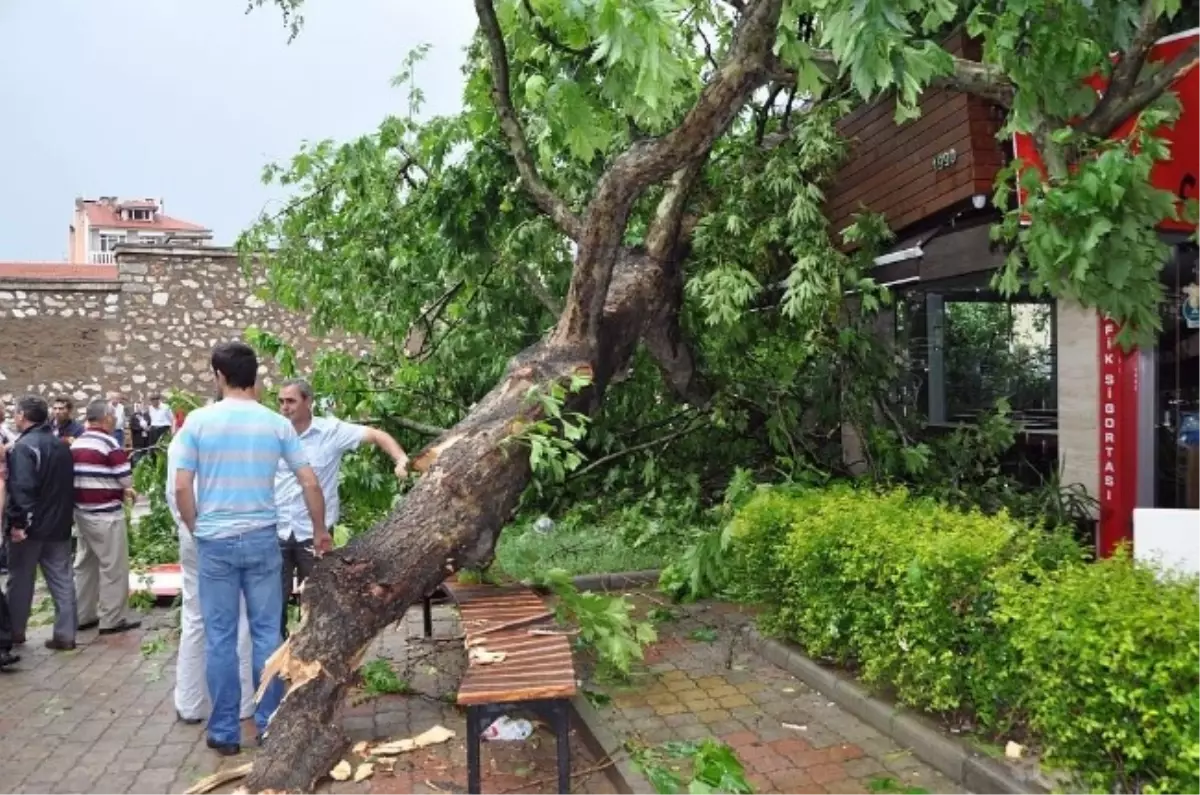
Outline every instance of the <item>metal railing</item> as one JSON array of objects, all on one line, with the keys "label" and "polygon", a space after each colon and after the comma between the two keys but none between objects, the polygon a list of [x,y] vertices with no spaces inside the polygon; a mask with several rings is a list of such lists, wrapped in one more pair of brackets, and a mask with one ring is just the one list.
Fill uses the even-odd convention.
[{"label": "metal railing", "polygon": [[115,264],[115,256],[113,252],[91,252],[89,255],[89,262],[93,264]]}]

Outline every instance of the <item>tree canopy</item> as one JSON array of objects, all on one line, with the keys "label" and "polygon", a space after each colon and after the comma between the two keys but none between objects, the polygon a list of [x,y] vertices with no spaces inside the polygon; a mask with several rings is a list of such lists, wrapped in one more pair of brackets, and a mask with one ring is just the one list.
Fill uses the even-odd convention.
[{"label": "tree canopy", "polygon": [[[1005,111],[1005,129],[1035,135],[1049,178],[1024,177],[1026,226],[1012,204],[1016,168],[1002,174],[996,198],[1009,211],[994,232],[1013,250],[999,285],[1082,302],[1124,322],[1126,341],[1147,340],[1158,326],[1159,270],[1167,254],[1154,226],[1177,212],[1174,197],[1148,183],[1149,169],[1168,152],[1154,133],[1176,111],[1167,87],[1197,56],[1195,46],[1161,68],[1145,64],[1150,45],[1182,13],[1179,0],[987,0],[474,0],[480,28],[466,53],[463,110],[451,116],[424,118],[418,80],[422,49],[408,55],[396,83],[408,87],[408,107],[356,141],[307,144],[290,162],[266,167],[263,178],[292,190],[294,199],[246,232],[238,244],[248,256],[263,254],[271,298],[309,313],[316,331],[339,329],[372,342],[367,357],[324,356],[314,383],[346,415],[378,418],[418,445],[438,437],[415,461],[425,474],[387,520],[321,566],[305,594],[310,626],[294,635],[277,667],[294,689],[275,720],[286,728],[256,765],[252,787],[301,786],[321,765],[296,762],[300,750],[328,756],[338,741],[326,720],[359,645],[448,571],[487,558],[532,475],[562,496],[580,488],[629,494],[667,488],[699,493],[739,465],[795,475],[840,468],[842,424],[865,428],[888,416],[898,363],[869,333],[874,314],[890,298],[870,280],[871,255],[889,235],[885,219],[863,214],[848,230],[831,229],[823,213],[824,196],[848,149],[835,124],[857,102],[894,101],[897,121],[917,115],[922,93],[937,88],[977,94]],[[873,464],[928,465],[928,458],[893,415],[864,451]],[[940,42],[960,28],[982,43],[982,61],[951,55]],[[300,31],[301,0],[276,0],[293,35]],[[1140,114],[1136,133],[1126,140],[1107,140],[1121,122]],[[396,547],[433,527],[439,535],[399,555]],[[1097,72],[1110,77],[1102,98],[1082,82]],[[587,438],[554,445],[559,430]],[[514,456],[512,439],[531,453]]]},{"label": "tree canopy", "polygon": [[[678,265],[682,290],[678,326],[659,346],[684,351],[661,380],[653,350],[636,356],[619,378],[625,382],[593,426],[586,445],[593,460],[651,440],[639,427],[668,438],[680,461],[709,460],[698,476],[718,477],[736,463],[839,466],[835,430],[844,419],[863,419],[898,376],[893,363],[848,329],[888,299],[869,282],[869,254],[887,234],[885,219],[864,216],[850,230],[830,229],[821,211],[825,193],[848,148],[834,125],[858,101],[894,101],[898,120],[915,114],[922,91],[942,86],[983,96],[1008,111],[1003,133],[1033,132],[1052,174],[1047,183],[1026,177],[1028,226],[1013,209],[995,230],[1013,249],[1000,285],[1080,301],[1128,322],[1128,339],[1144,339],[1158,327],[1159,272],[1167,254],[1153,227],[1175,212],[1174,197],[1148,184],[1149,167],[1167,152],[1149,132],[1171,117],[1171,102],[1153,103],[1190,54],[1157,71],[1142,64],[1148,46],[1180,11],[1179,3],[785,3],[781,4],[768,60],[728,127],[671,181],[650,185],[631,206],[620,244],[666,252]],[[316,374],[341,409],[359,416],[418,419],[396,427],[448,428],[501,377],[511,356],[542,338],[557,320],[569,288],[583,217],[605,171],[631,147],[674,131],[727,58],[746,5],[740,2],[569,2],[521,0],[496,3],[466,55],[463,111],[453,116],[423,119],[415,77],[425,48],[409,53],[393,83],[408,90],[407,108],[356,141],[307,145],[289,163],[267,166],[263,178],[294,190],[295,199],[248,231],[239,244],[248,252],[268,251],[269,293],[277,300],[308,309],[318,329],[345,329],[375,343],[369,359],[327,357]],[[651,448],[622,467],[587,470],[637,486],[674,461],[655,458]],[[981,40],[984,59],[976,63],[947,53],[940,42],[959,27]],[[1103,140],[1124,118],[1143,109],[1142,134],[1118,143]],[[671,211],[681,216],[676,240],[646,238],[656,218]],[[1115,89],[1100,99],[1082,80],[1096,72],[1108,72]],[[1001,206],[1009,206],[1017,173],[1009,168],[996,187]],[[862,244],[857,258],[838,248],[845,239]],[[287,2],[288,24],[298,24],[299,3]],[[862,296],[852,308],[843,300],[847,290]],[[1114,65],[1107,53],[1128,52]]]}]

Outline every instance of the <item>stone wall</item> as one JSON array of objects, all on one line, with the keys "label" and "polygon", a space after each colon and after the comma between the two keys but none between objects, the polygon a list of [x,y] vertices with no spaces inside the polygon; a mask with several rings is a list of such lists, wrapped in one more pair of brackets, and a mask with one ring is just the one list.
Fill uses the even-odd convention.
[{"label": "stone wall", "polygon": [[[240,338],[245,328],[253,325],[275,334],[294,345],[302,368],[320,348],[361,349],[354,341],[343,337],[318,339],[309,335],[307,318],[257,299],[255,292],[262,282],[247,279],[232,250],[217,248],[141,248],[117,251],[118,280],[89,282],[38,281],[0,282],[0,399],[6,403],[26,391],[51,397],[68,393],[79,402],[118,389],[132,402],[146,399],[151,393],[180,388],[204,394],[212,391],[209,354],[216,343]],[[273,372],[263,365],[264,380],[269,386]]]}]

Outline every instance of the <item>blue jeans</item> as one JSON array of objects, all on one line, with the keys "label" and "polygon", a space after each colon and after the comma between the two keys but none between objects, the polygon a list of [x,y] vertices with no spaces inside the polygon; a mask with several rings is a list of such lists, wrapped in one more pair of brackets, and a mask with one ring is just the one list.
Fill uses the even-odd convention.
[{"label": "blue jeans", "polygon": [[113,437],[117,442],[120,448],[124,449],[125,439],[124,433],[125,433],[123,429],[115,429],[113,432]]},{"label": "blue jeans", "polygon": [[[281,644],[280,616],[282,611],[280,583],[282,562],[275,528],[271,527],[237,536],[213,539],[197,538],[198,564],[198,591],[205,632],[206,678],[211,705],[207,734],[214,743],[241,744],[239,720],[241,694],[237,648],[240,597],[244,595],[252,642],[252,680],[257,691],[266,660]],[[259,734],[265,730],[283,695],[283,682],[276,677],[256,706],[255,721]]]}]

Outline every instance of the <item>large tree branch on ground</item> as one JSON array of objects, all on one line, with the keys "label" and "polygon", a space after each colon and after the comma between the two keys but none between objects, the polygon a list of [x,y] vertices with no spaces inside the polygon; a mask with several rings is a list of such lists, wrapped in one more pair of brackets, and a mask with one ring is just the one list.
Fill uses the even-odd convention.
[{"label": "large tree branch on ground", "polygon": [[633,203],[647,187],[657,183],[688,162],[709,150],[717,138],[726,130],[749,97],[767,79],[782,0],[757,0],[743,15],[735,31],[729,55],[677,127],[661,137],[636,142],[614,160],[602,176],[587,210],[565,308],[552,339],[553,343],[595,346],[612,272]]},{"label": "large tree branch on ground", "polygon": [[511,96],[508,56],[502,32],[491,0],[475,0],[475,7],[490,55],[493,89],[493,101],[501,127],[507,139],[510,152],[515,161],[524,186],[540,209],[569,237],[577,240],[581,231],[581,222],[562,199],[542,180],[520,124]]},{"label": "large tree branch on ground", "polygon": [[[424,473],[402,504],[382,523],[321,560],[305,584],[301,624],[271,660],[265,677],[277,672],[287,678],[289,690],[271,724],[264,746],[245,785],[253,792],[266,790],[310,792],[334,765],[348,743],[341,730],[339,718],[349,683],[377,632],[395,621],[453,571],[489,562],[501,528],[509,519],[530,477],[529,454],[509,440],[536,417],[537,403],[527,400],[529,390],[563,382],[580,370],[593,370],[600,385],[603,375],[626,366],[650,318],[656,317],[664,300],[664,270],[642,253],[624,250],[614,271],[598,355],[590,360],[571,357],[562,347],[539,343],[515,358],[504,379],[451,430],[413,458],[413,468]],[[589,410],[600,396],[600,389],[572,398],[572,409]]]},{"label": "large tree branch on ground", "polygon": [[489,561],[501,528],[509,520],[530,477],[529,456],[511,441],[536,414],[538,404],[528,400],[529,390],[563,382],[581,370],[593,372],[594,387],[569,399],[571,410],[595,411],[612,374],[626,367],[649,324],[659,320],[674,297],[665,266],[645,253],[621,247],[631,206],[642,192],[709,150],[765,77],[783,0],[756,0],[741,18],[729,56],[676,129],[660,138],[637,142],[617,158],[602,177],[581,225],[538,178],[508,95],[507,54],[491,1],[477,0],[475,4],[492,56],[495,102],[513,154],[536,201],[564,227],[576,227],[578,251],[567,306],[553,335],[516,357],[504,379],[452,429],[414,459],[413,467],[425,474],[398,508],[376,528],[320,561],[306,584],[301,625],[273,657],[264,675],[282,674],[290,686],[245,785],[251,790],[311,791],[347,745],[337,720],[350,679],[375,636],[453,571]]}]

